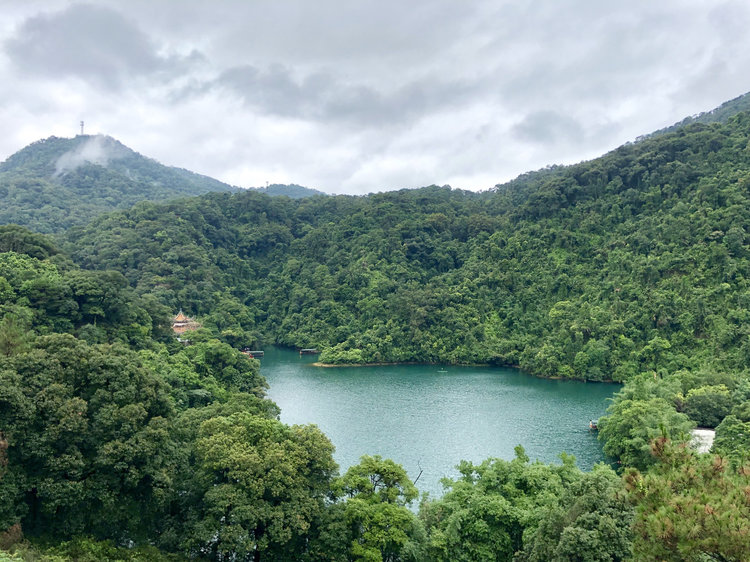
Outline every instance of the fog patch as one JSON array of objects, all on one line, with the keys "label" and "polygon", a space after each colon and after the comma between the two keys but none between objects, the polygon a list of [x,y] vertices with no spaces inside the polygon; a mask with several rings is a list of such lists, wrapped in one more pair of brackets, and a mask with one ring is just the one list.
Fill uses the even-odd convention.
[{"label": "fog patch", "polygon": [[86,141],[59,157],[55,164],[55,177],[71,171],[82,165],[88,163],[102,166],[106,166],[113,160],[125,157],[128,152],[126,148],[110,137],[102,135],[89,136]]}]

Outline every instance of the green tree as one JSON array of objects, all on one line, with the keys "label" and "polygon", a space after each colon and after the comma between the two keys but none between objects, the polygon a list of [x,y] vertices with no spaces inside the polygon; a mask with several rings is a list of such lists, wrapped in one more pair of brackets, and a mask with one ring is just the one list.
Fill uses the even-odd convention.
[{"label": "green tree", "polygon": [[631,400],[618,397],[608,409],[607,415],[599,420],[599,439],[604,441],[604,452],[620,461],[624,465],[644,469],[654,462],[650,443],[654,438],[667,436],[680,441],[687,441],[695,424],[684,414],[677,412],[672,404],[661,398],[652,398],[648,400]]},{"label": "green tree", "polygon": [[352,559],[373,562],[391,562],[421,559],[422,530],[420,522],[406,506],[418,496],[417,490],[402,467],[389,459],[382,459],[379,455],[372,456],[366,455],[361,458],[360,463],[349,468],[333,487],[347,498],[343,510],[343,516],[348,528],[349,553]]},{"label": "green tree", "polygon": [[325,507],[324,500],[337,467],[332,458],[333,445],[315,426],[287,426],[278,421],[244,412],[229,415],[210,418],[201,424],[195,446],[196,465],[193,486],[202,491],[198,503],[192,506],[185,533],[184,545],[190,553],[214,559],[290,560],[302,556],[306,548],[305,538]]},{"label": "green tree", "polygon": [[738,561],[750,559],[750,542],[747,538],[750,527],[750,506],[747,500],[747,491],[750,484],[750,467],[745,466],[735,470],[720,456],[700,455],[683,446],[673,444],[667,439],[660,438],[652,442],[656,462],[646,475],[634,469],[629,470],[625,479],[630,498],[635,505],[633,556],[638,560],[675,560],[694,561],[705,560]]},{"label": "green tree", "polygon": [[685,399],[684,412],[701,427],[715,428],[731,410],[733,404],[729,389],[724,385],[709,385],[689,390]]},{"label": "green tree", "polygon": [[423,502],[420,513],[428,532],[428,552],[430,560],[457,561],[511,560],[515,554],[523,549],[525,536],[535,530],[547,509],[556,506],[566,487],[580,478],[580,471],[576,469],[572,457],[563,454],[561,466],[530,462],[523,449],[518,446],[515,460],[488,459],[479,465],[463,462],[458,467],[462,477],[455,481],[445,480],[446,492],[442,498]]},{"label": "green tree", "polygon": [[8,470],[3,481],[5,489],[0,507],[1,526],[5,528],[20,521],[26,534],[64,538],[81,532],[102,538],[137,540],[149,535],[172,487],[171,461],[168,422],[173,412],[165,384],[143,368],[135,354],[122,346],[88,345],[67,334],[38,337],[29,350],[0,358],[0,425],[7,441]]},{"label": "green tree", "polygon": [[580,478],[569,485],[561,497],[559,504],[544,509],[538,529],[525,538],[525,555],[520,559],[538,562],[560,562],[572,560],[584,562],[612,562],[629,560],[632,535],[630,528],[633,517],[633,509],[625,496],[622,480],[610,467],[601,464],[595,466],[591,472],[582,474]]},{"label": "green tree", "polygon": [[729,458],[736,462],[744,462],[750,458],[750,422],[740,420],[735,415],[730,415],[725,417],[721,423],[717,426],[714,441],[712,447],[712,452]]}]

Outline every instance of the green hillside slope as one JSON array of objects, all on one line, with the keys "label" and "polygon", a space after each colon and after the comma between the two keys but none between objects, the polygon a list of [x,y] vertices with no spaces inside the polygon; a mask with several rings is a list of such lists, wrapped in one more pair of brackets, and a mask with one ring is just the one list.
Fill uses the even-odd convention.
[{"label": "green hillside slope", "polygon": [[215,194],[164,205],[142,204],[69,232],[69,250],[82,266],[119,269],[142,293],[154,293],[167,305],[197,314],[235,345],[269,343],[323,348],[323,361],[337,362],[426,361],[512,364],[540,375],[623,380],[640,370],[692,368],[705,364],[738,369],[750,359],[747,225],[750,221],[750,116],[741,113],[725,124],[695,125],[621,148],[590,162],[531,175],[521,184],[480,195],[437,187],[359,197],[314,198],[295,201],[272,199],[255,193]]}]

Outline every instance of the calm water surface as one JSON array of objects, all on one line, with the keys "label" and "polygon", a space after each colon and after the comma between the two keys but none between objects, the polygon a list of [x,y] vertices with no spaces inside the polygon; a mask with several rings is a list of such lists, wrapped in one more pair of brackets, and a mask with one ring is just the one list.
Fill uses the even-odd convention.
[{"label": "calm water surface", "polygon": [[336,445],[335,458],[343,472],[365,454],[378,454],[402,464],[413,480],[423,470],[417,485],[420,491],[439,496],[443,490],[439,480],[445,476],[456,477],[455,467],[461,459],[478,462],[490,457],[513,459],[516,444],[522,444],[529,457],[546,462],[559,462],[558,455],[563,451],[575,456],[580,467],[586,469],[604,458],[595,434],[588,431],[588,420],[603,415],[610,398],[620,385],[539,379],[516,370],[499,368],[420,365],[321,368],[313,366],[316,356],[301,356],[293,351],[267,348],[260,370],[270,384],[269,396],[281,407],[281,421],[290,424],[316,423]]}]

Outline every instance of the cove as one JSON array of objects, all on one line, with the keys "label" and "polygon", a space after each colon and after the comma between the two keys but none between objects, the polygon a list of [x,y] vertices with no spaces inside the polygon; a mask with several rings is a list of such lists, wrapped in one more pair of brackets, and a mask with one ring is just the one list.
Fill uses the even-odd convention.
[{"label": "cove", "polygon": [[604,414],[610,397],[621,387],[617,384],[541,379],[514,369],[483,367],[420,365],[396,365],[324,368],[312,366],[316,356],[300,356],[297,352],[267,347],[260,371],[270,384],[269,395],[281,408],[281,421],[290,424],[316,424],[331,440],[337,449],[334,455],[342,474],[364,454],[378,454],[403,465],[413,480],[423,470],[416,487],[434,497],[442,494],[441,477],[457,477],[456,465],[463,459],[477,463],[489,457],[513,459],[515,445],[522,444],[531,460],[558,462],[561,451],[574,455],[580,468],[587,469],[605,459],[595,433],[589,432],[588,421]]}]

